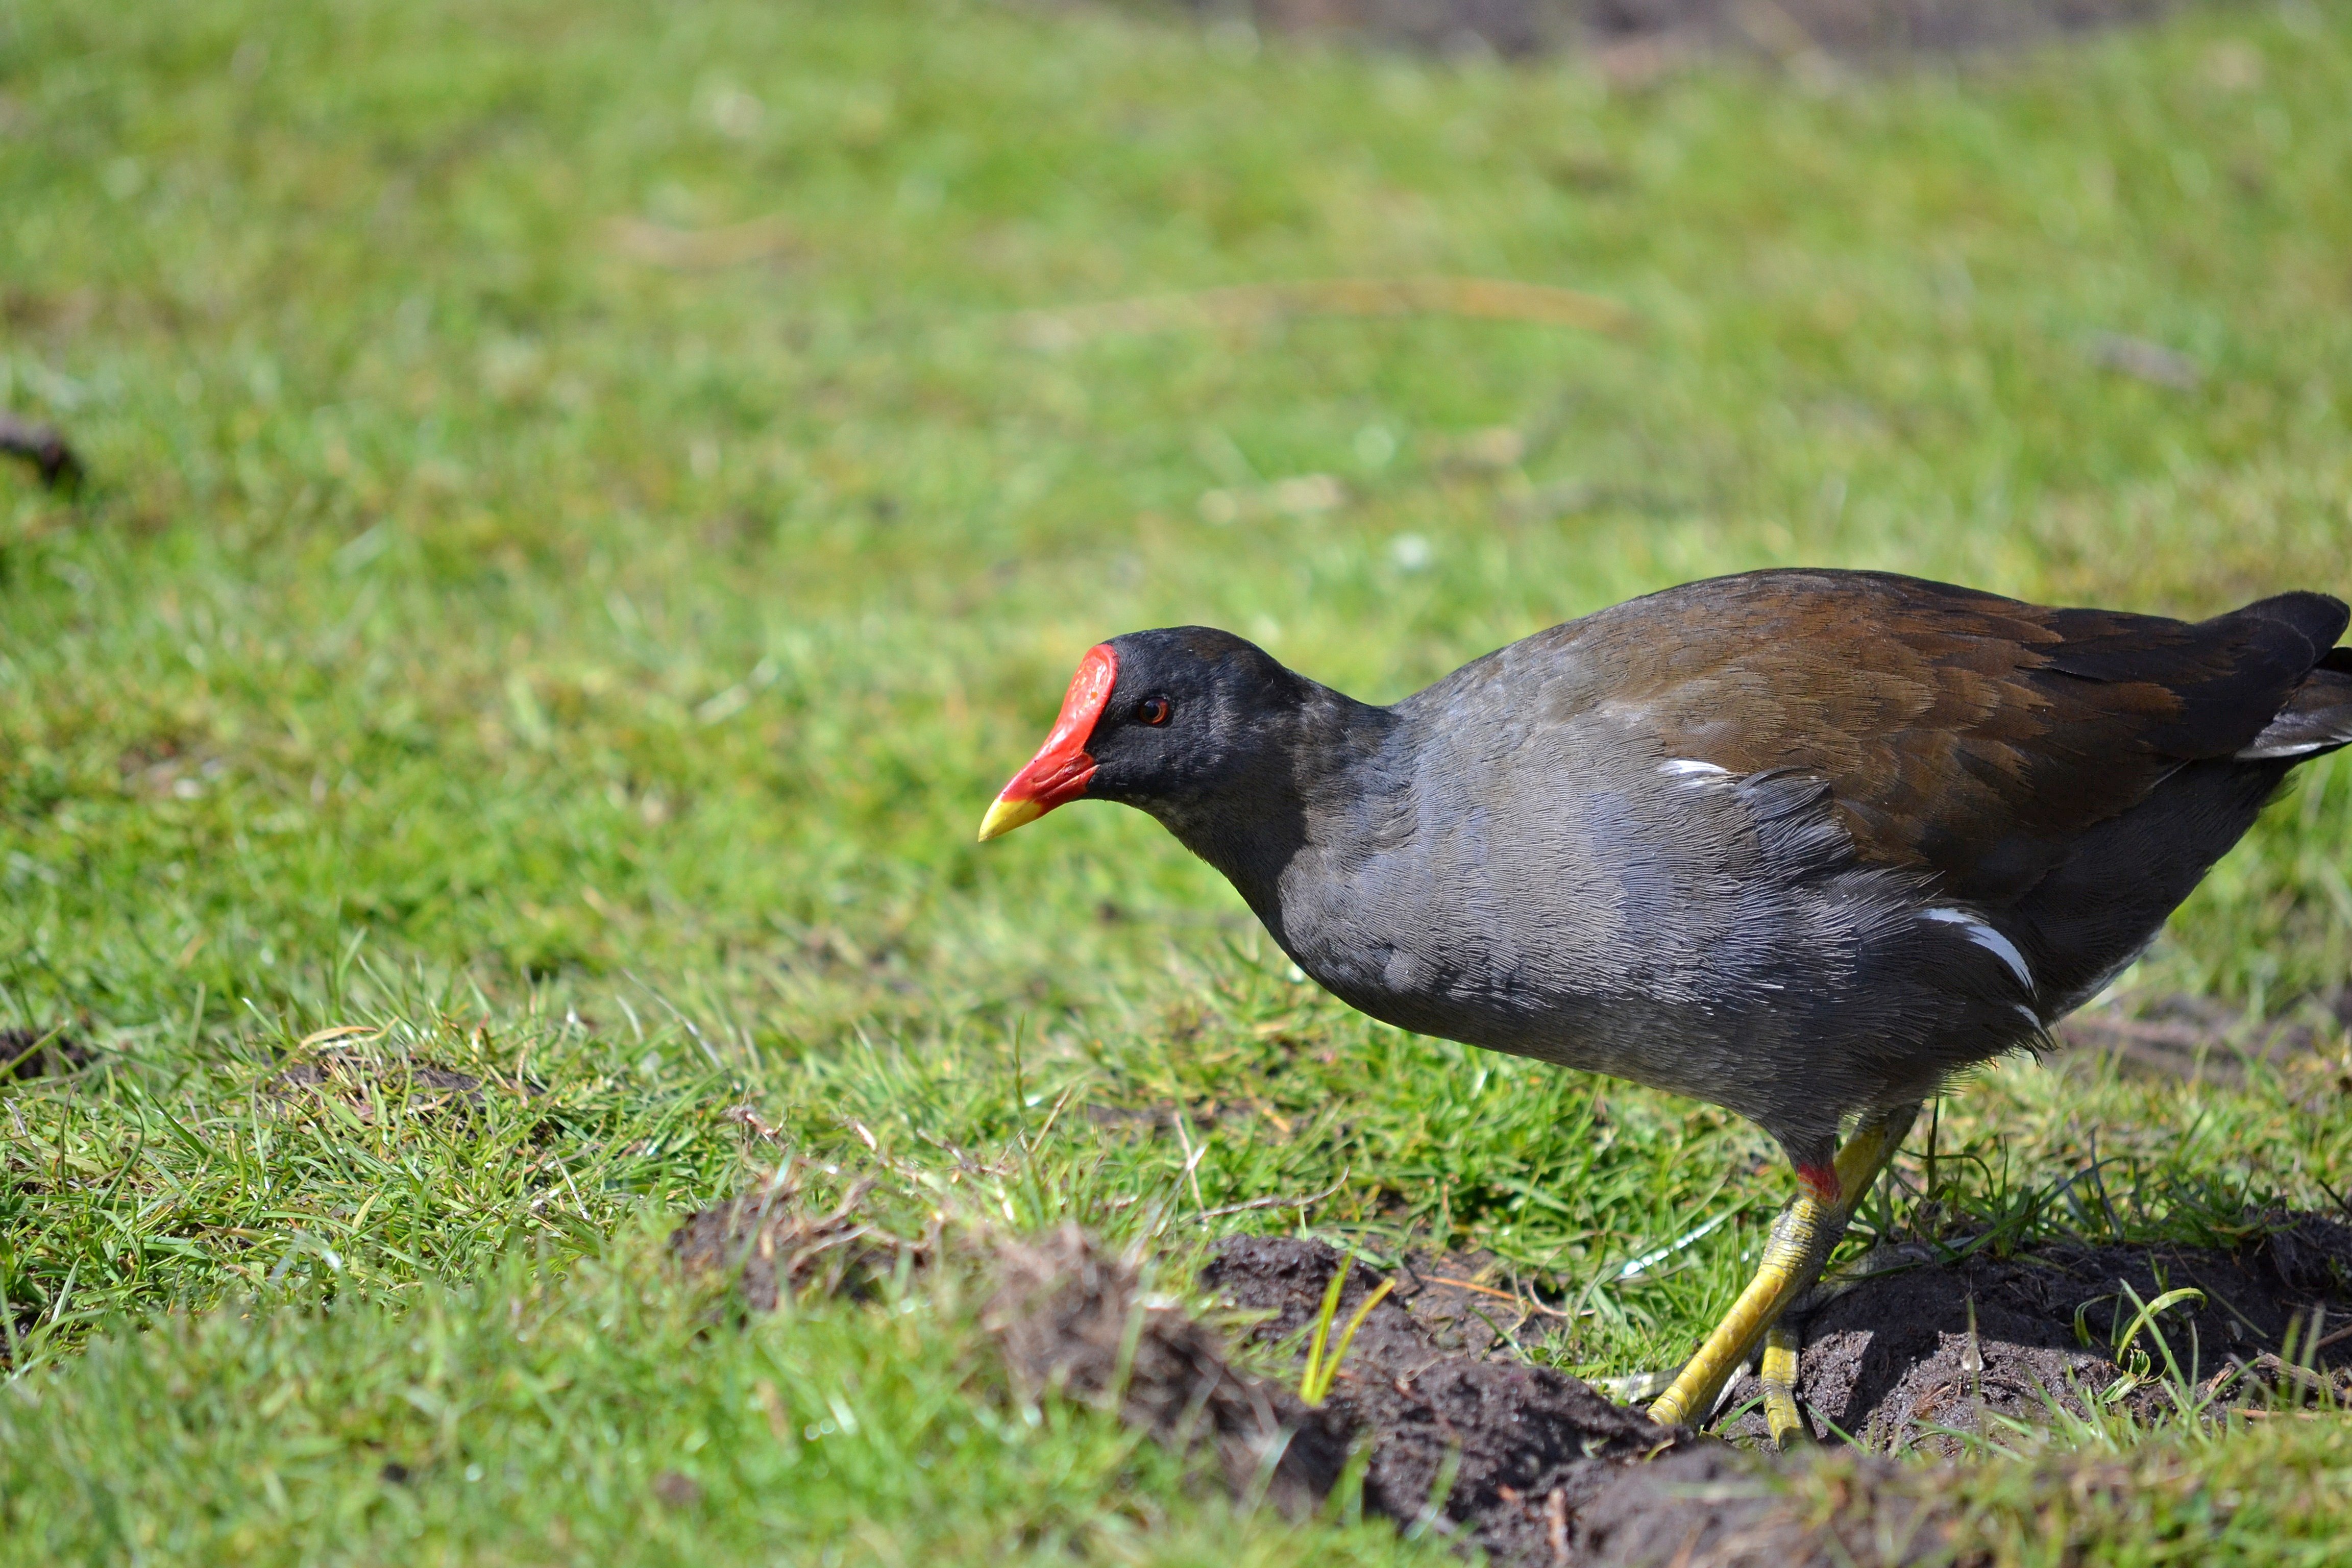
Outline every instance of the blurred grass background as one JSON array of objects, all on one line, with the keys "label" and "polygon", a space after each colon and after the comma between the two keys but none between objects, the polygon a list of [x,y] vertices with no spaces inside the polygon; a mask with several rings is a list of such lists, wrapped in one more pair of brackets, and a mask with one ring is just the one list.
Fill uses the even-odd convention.
[{"label": "blurred grass background", "polygon": [[[2029,597],[2201,615],[2287,586],[2345,592],[2352,514],[2352,18],[2340,6],[2218,6],[2035,55],[1790,76],[1728,58],[1629,86],[1586,68],[1266,44],[1147,12],[923,3],[67,5],[31,0],[0,13],[0,405],[63,426],[94,476],[78,499],[0,473],[0,1026],[69,1029],[100,1052],[79,1079],[0,1089],[0,1281],[16,1381],[0,1397],[0,1552],[396,1556],[413,1548],[607,1559],[635,1537],[664,1417],[517,1407],[439,1426],[412,1492],[352,1433],[260,1424],[252,1465],[313,1456],[268,1484],[217,1426],[157,1435],[154,1388],[303,1389],[302,1374],[222,1370],[401,1351],[404,1300],[489,1316],[553,1289],[574,1326],[600,1310],[511,1260],[641,1279],[647,1313],[684,1311],[650,1268],[658,1218],[754,1180],[773,1154],[724,1113],[749,1104],[803,1150],[923,1162],[1019,1141],[1055,1104],[1184,1109],[1186,1140],[1071,1111],[1003,1212],[1136,1234],[1172,1212],[1347,1184],[1314,1217],[1330,1234],[1482,1246],[1583,1294],[1592,1311],[1543,1352],[1589,1373],[1672,1357],[1736,1286],[1743,1224],[1651,1281],[1601,1288],[1621,1263],[1725,1206],[1779,1201],[1761,1136],[1707,1110],[1376,1028],[1292,982],[1228,889],[1139,816],[1089,806],[982,850],[978,812],[1042,734],[1078,652],[1117,630],[1191,620],[1227,626],[1355,695],[1383,700],[1550,622],[1700,574],[1797,562],[1904,570]],[[2005,1066],[1943,1120],[1971,1212],[2206,1237],[2352,1183],[2337,1069],[2323,1055],[2231,1090]],[[2322,763],[2192,900],[2131,985],[2307,1021],[2336,1053],[2352,943],[2352,765]],[[934,1498],[956,1542],[1121,1540],[1104,1487],[1147,1498],[1166,1556],[1303,1550],[1270,1521],[1234,1519],[1076,1415]],[[1507,321],[1269,314],[1126,331],[1079,308],[1240,284],[1444,275],[1517,279],[1622,303],[1622,334]],[[273,1089],[280,1057],[316,1029],[382,1026],[376,1048],[539,1087],[462,1116]],[[743,1514],[726,1541],[894,1561],[893,1493],[801,1476],[823,1524]],[[963,1331],[887,1399],[1000,1408],[955,1309]],[[2031,1200],[2102,1155],[2118,1211],[2067,1214]],[[261,1315],[141,1337],[140,1314],[226,1302]],[[1066,1461],[1092,1500],[1066,1519],[1035,1477]],[[502,1505],[461,1480],[487,1451],[515,1478]],[[1213,1228],[1298,1221],[1268,1210],[1163,1235],[1172,1257]],[[659,1342],[684,1363],[751,1354],[681,1332]],[[548,1534],[586,1488],[605,1499],[586,1534]],[[865,1332],[847,1306],[769,1336]],[[1315,1550],[1405,1552],[1373,1530]]]}]

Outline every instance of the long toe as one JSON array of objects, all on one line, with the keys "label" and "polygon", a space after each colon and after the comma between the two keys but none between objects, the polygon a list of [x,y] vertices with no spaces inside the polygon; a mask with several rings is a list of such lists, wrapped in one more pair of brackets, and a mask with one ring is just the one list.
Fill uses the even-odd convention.
[{"label": "long toe", "polygon": [[1807,1433],[1795,1396],[1801,1346],[1801,1329],[1792,1321],[1793,1311],[1774,1323],[1766,1334],[1759,1375],[1768,1426],[1776,1447],[1785,1450]]},{"label": "long toe", "polygon": [[[1865,1121],[1835,1157],[1835,1194],[1825,1195],[1811,1184],[1784,1208],[1775,1223],[1756,1276],[1665,1393],[1650,1408],[1651,1418],[1666,1426],[1702,1420],[1711,1414],[1717,1398],[1756,1345],[1814,1285],[1832,1248],[1843,1233],[1854,1206],[1874,1184],[1914,1121],[1918,1107],[1913,1103]],[[1768,1389],[1768,1415],[1778,1438],[1784,1428],[1802,1426],[1793,1401],[1795,1341],[1792,1330],[1780,1367],[1790,1394],[1775,1407]]]},{"label": "long toe", "polygon": [[1649,1409],[1650,1417],[1663,1425],[1686,1424],[1707,1418],[1719,1394],[1782,1312],[1812,1285],[1830,1249],[1844,1227],[1845,1215],[1837,1207],[1809,1192],[1791,1201],[1776,1221],[1755,1277],[1668,1389]]}]

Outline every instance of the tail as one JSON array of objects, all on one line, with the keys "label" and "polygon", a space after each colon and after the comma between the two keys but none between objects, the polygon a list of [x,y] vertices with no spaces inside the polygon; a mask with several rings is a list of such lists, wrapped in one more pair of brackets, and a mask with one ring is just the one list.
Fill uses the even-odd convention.
[{"label": "tail", "polygon": [[2290,623],[2312,640],[2315,660],[2309,671],[2267,726],[2234,755],[2241,760],[2292,759],[2303,761],[2352,743],[2352,645],[2333,646],[2347,626],[2347,612],[2343,603],[2320,595],[2296,593],[2251,605],[2235,614]]}]

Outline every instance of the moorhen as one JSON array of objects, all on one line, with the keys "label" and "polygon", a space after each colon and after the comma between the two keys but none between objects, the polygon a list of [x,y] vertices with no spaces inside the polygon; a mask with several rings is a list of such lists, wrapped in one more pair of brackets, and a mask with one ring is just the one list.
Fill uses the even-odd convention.
[{"label": "moorhen", "polygon": [[2042,607],[1958,587],[1876,573],[1782,569],[1697,582],[1609,608],[1494,651],[1390,708],[1367,705],[1296,674],[1240,637],[1196,626],[1120,635],[1086,653],[1045,743],[988,809],[983,841],[1082,796],[1137,805],[1227,877],[1297,965],[1348,1004],[1400,1027],[1615,1076],[1712,1102],[1755,1120],[1784,1146],[1800,1188],[1773,1227],[1759,1274],[1650,1412],[1666,1424],[1702,1417],[1761,1338],[1769,1423],[1783,1441],[1796,1430],[1793,1336],[1775,1323],[1805,1290],[1924,1100],[1967,1067],[2033,1043],[2132,961],[2299,763],[2352,742],[2352,654],[2343,602],[2291,592],[2198,624],[2101,609]]}]

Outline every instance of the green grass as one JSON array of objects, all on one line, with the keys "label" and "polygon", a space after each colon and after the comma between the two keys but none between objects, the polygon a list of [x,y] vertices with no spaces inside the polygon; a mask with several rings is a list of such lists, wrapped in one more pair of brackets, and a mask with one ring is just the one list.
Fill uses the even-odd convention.
[{"label": "green grass", "polygon": [[[64,424],[95,476],[78,501],[0,474],[0,1026],[68,1026],[104,1052],[81,1079],[0,1089],[0,1282],[13,1374],[0,1391],[0,1560],[905,1562],[1092,1554],[1157,1561],[1436,1560],[1429,1544],[1248,1512],[1088,1410],[1019,1406],[951,1279],[716,1333],[658,1259],[664,1217],[760,1180],[777,1154],[725,1113],[749,1105],[811,1158],[947,1176],[969,1151],[997,1218],[1155,1238],[1171,1281],[1208,1236],[1303,1223],[1299,1210],[1197,1211],[1338,1186],[1303,1221],[1379,1256],[1407,1237],[1489,1247],[1570,1291],[1588,1313],[1535,1353],[1595,1373],[1668,1360],[1718,1310],[1785,1180],[1761,1135],[1707,1109],[1376,1027],[1293,980],[1228,889],[1139,816],[1086,806],[982,849],[978,812],[1042,733],[1078,651],[1116,630],[1192,619],[1229,626],[1359,696],[1391,699],[1508,637],[1692,575],[1800,561],[1914,571],[2030,596],[2202,614],[2280,587],[2352,588],[2351,18],[2340,7],[2216,10],[2032,59],[1849,77],[1819,91],[1729,63],[1626,90],[1588,74],[1284,47],[1244,57],[1150,15],[948,4],[77,5],[31,0],[0,13],[0,404]],[[1997,1068],[1943,1116],[1947,1203],[2013,1230],[2211,1237],[2352,1184],[2342,1082],[2315,1066],[2230,1090],[2122,1081],[2083,1067]],[[2068,1505],[2051,1455],[1976,1462],[1960,1486],[2016,1559],[2325,1561],[2352,1530],[2342,1424],[2126,1439],[2137,1502]],[[2352,966],[2352,765],[2320,764],[2194,898],[2132,983],[2282,1015],[2333,999]],[[1552,282],[1622,300],[1641,325],[1623,338],[1509,322],[1314,318],[1040,342],[1017,312],[1261,280],[1443,273]],[[274,1089],[283,1053],[336,1025],[493,1082],[479,1108]],[[772,220],[752,260],[679,268],[644,260],[644,233]],[[2095,363],[2098,333],[2151,338],[2203,364],[2194,389],[2145,384]],[[1635,1283],[1622,1262],[1733,1206],[1747,1216]],[[1332,475],[1340,505],[1281,510],[1281,479]],[[1177,1104],[1183,1137],[1082,1112]],[[2096,1152],[2110,1204],[2051,1199]],[[653,1478],[677,1469],[701,1500],[664,1504]]]}]

